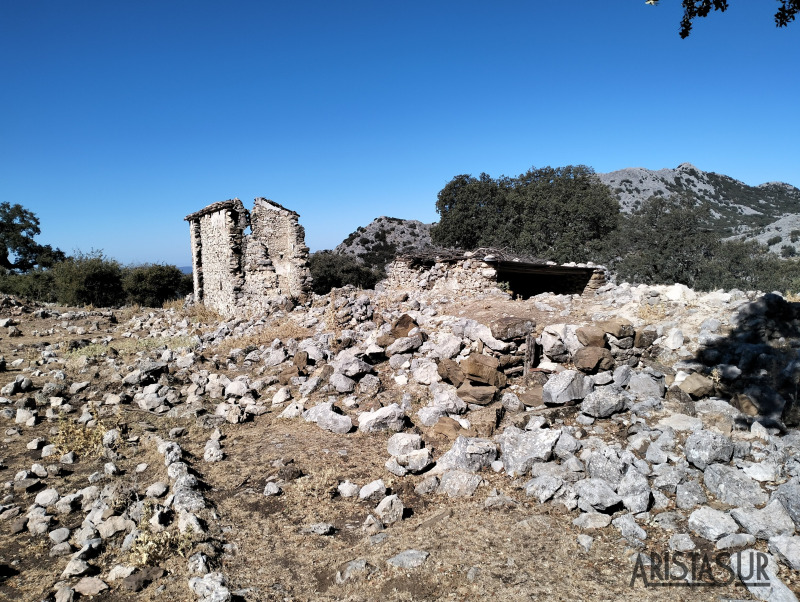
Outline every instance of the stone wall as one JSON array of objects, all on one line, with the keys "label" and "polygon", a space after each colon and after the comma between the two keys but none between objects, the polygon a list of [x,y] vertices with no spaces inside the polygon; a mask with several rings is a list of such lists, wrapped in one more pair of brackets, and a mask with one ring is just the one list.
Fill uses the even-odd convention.
[{"label": "stone wall", "polygon": [[383,282],[385,287],[391,289],[402,289],[427,290],[438,292],[475,294],[497,290],[496,270],[489,264],[481,260],[473,259],[467,259],[454,262],[436,262],[431,265],[421,264],[414,264],[407,260],[398,259],[386,266],[387,279]]},{"label": "stone wall", "polygon": [[[300,215],[266,199],[257,198],[251,215],[238,199],[215,203],[184,218],[189,222],[194,278],[194,299],[227,316],[267,313],[276,307],[289,307],[295,302],[303,302],[311,288],[311,277],[307,264],[308,250],[304,242],[304,230],[298,221]],[[252,233],[244,234],[248,227],[252,227]]]},{"label": "stone wall", "polygon": [[[520,294],[525,298],[530,294],[545,292],[594,294],[606,281],[606,269],[601,266],[580,266],[573,264],[563,266],[539,265],[531,267],[537,273],[523,274],[509,272],[508,267],[522,264],[488,262],[476,257],[465,257],[464,259],[429,262],[416,262],[403,257],[386,266],[387,278],[382,285],[387,289],[409,289],[469,295],[508,290],[508,284],[512,292]],[[527,287],[520,284],[527,280]],[[504,286],[497,285],[502,281]]]}]

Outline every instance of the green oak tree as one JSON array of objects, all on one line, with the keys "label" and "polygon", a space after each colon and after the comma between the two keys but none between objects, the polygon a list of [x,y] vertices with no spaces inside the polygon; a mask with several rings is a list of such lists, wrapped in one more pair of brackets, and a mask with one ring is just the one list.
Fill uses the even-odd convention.
[{"label": "green oak tree", "polygon": [[65,259],[65,254],[58,249],[54,249],[49,245],[41,245],[35,241],[34,237],[40,234],[39,220],[34,213],[17,204],[12,205],[4,201],[0,206],[0,266],[8,271],[25,272],[36,266],[41,267],[49,267]]}]

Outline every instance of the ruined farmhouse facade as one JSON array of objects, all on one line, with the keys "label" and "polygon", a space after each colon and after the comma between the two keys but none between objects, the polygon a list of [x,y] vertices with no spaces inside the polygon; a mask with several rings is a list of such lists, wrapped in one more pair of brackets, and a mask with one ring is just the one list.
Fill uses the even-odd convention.
[{"label": "ruined farmhouse facade", "polygon": [[194,283],[194,299],[225,316],[266,314],[276,307],[288,307],[306,299],[311,289],[311,278],[308,266],[308,249],[304,240],[304,229],[299,223],[299,214],[265,198],[256,198],[252,211],[248,211],[238,198],[212,204],[185,217],[189,221]]}]

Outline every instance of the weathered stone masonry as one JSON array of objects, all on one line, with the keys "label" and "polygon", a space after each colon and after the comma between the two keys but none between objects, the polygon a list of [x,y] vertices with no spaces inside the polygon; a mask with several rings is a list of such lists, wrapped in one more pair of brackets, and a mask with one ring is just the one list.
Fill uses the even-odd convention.
[{"label": "weathered stone masonry", "polygon": [[[287,307],[295,302],[303,302],[311,288],[311,276],[307,265],[308,249],[304,242],[304,229],[299,224],[299,214],[265,198],[256,198],[252,212],[248,212],[239,199],[235,199],[212,204],[199,211],[186,216],[185,220],[189,222],[193,265],[195,302],[206,304],[226,317],[241,313],[247,315],[266,313],[277,307]],[[244,234],[248,226],[253,230],[250,234]]]},{"label": "weathered stone masonry", "polygon": [[594,294],[599,287],[606,283],[605,268],[593,265],[574,265],[536,264],[513,261],[503,261],[469,252],[459,258],[451,256],[433,259],[429,258],[400,257],[386,267],[387,277],[383,284],[386,289],[420,289],[453,294],[472,295],[498,290],[498,284],[504,282],[507,288],[523,298],[545,292],[553,292],[559,294]]}]

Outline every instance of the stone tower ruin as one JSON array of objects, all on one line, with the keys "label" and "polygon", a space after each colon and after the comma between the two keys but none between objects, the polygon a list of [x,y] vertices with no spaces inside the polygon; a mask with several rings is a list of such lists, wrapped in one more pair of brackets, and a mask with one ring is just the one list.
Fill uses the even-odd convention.
[{"label": "stone tower ruin", "polygon": [[252,211],[248,211],[237,198],[212,204],[185,217],[190,227],[195,302],[204,304],[225,316],[264,314],[278,307],[287,308],[298,302],[304,302],[311,289],[311,278],[307,263],[309,250],[304,241],[304,229],[299,223],[299,214],[265,198],[256,198]]}]

